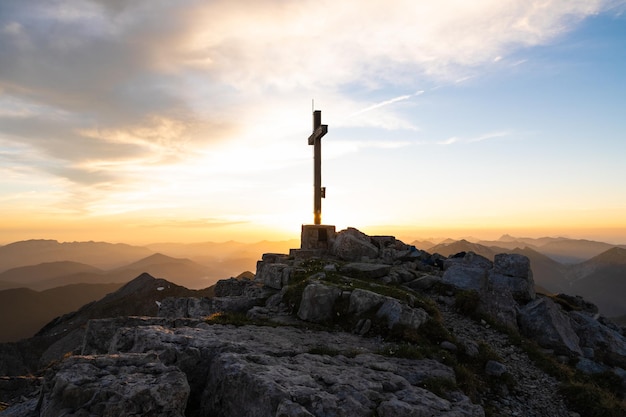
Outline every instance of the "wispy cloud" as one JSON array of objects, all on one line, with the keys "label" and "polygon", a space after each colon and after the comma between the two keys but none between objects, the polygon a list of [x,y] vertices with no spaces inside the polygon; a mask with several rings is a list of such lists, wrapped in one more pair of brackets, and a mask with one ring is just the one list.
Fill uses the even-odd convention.
[{"label": "wispy cloud", "polygon": [[467,143],[473,143],[485,141],[490,140],[501,139],[506,138],[512,135],[512,131],[497,131],[488,133],[475,137],[468,138],[458,137],[451,137],[444,140],[434,142],[438,145],[444,145],[444,146],[456,144]]},{"label": "wispy cloud", "polygon": [[500,131],[488,133],[477,137],[471,138],[470,138],[466,141],[470,143],[485,141],[487,140],[500,139],[508,137],[512,135],[512,132],[507,130],[508,131]]},{"label": "wispy cloud", "polygon": [[435,142],[436,144],[441,145],[451,145],[460,141],[459,140],[457,137],[450,137],[450,138],[440,141]]},{"label": "wispy cloud", "polygon": [[380,102],[374,104],[364,108],[352,114],[351,117],[365,113],[370,111],[376,109],[393,104],[398,102],[407,100],[413,97],[418,96],[425,92],[421,90],[413,94],[403,95],[396,97]]}]

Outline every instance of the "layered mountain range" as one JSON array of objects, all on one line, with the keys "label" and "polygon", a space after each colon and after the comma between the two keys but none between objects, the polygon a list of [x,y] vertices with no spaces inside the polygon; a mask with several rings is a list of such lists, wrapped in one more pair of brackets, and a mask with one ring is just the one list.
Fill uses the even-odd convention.
[{"label": "layered mountain range", "polygon": [[[191,244],[162,243],[143,246],[97,242],[58,242],[54,240],[28,240],[0,246],[0,325],[3,331],[0,335],[0,342],[12,341],[31,336],[45,324],[54,318],[103,297],[144,272],[192,289],[208,288],[219,280],[255,270],[259,253],[280,253],[298,245],[298,241],[262,242],[247,244],[232,241],[220,243],[210,242]],[[506,235],[495,241],[448,239],[437,244],[427,241],[413,241],[413,245],[422,250],[447,256],[462,252],[474,252],[492,260],[497,253],[518,253],[530,258],[537,291],[547,293],[564,293],[582,296],[597,305],[602,313],[619,321],[626,315],[626,303],[622,300],[626,290],[626,246],[601,242],[560,238],[519,238]]]}]

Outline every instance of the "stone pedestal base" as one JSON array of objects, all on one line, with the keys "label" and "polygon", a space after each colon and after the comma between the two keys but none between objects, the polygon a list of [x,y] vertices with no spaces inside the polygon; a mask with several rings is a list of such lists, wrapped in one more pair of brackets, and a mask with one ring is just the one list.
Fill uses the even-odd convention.
[{"label": "stone pedestal base", "polygon": [[301,240],[301,250],[328,250],[331,248],[336,236],[335,225],[302,225]]},{"label": "stone pedestal base", "polygon": [[334,225],[303,225],[301,235],[301,249],[291,249],[289,255],[297,259],[307,259],[313,257],[323,256],[329,252],[335,240],[336,234],[336,230]]}]

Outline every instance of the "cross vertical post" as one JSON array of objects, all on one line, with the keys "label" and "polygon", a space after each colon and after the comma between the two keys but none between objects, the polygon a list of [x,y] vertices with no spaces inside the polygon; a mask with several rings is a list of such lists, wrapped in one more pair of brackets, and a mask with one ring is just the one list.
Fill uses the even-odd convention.
[{"label": "cross vertical post", "polygon": [[321,139],[328,131],[328,125],[321,125],[321,111],[315,110],[313,113],[313,131],[308,140],[308,144],[314,146],[314,225],[321,225],[321,199],[325,197],[325,187],[321,187]]}]

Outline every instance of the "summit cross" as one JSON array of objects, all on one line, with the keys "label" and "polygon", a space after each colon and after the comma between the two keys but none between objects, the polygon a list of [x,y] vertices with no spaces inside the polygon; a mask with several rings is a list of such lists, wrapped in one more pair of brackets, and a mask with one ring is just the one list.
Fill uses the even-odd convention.
[{"label": "summit cross", "polygon": [[308,144],[314,146],[314,225],[321,225],[321,214],[322,210],[321,205],[321,199],[325,197],[325,187],[321,187],[321,139],[328,131],[328,125],[321,125],[321,111],[316,109],[313,113],[313,131],[308,140]]}]

